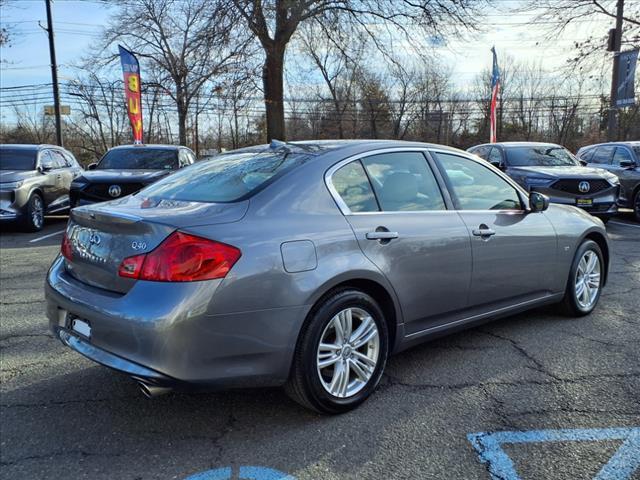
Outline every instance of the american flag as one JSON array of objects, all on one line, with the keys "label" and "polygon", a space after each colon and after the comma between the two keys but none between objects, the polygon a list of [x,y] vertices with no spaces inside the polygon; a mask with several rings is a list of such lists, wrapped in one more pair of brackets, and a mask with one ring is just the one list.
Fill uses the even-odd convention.
[{"label": "american flag", "polygon": [[492,90],[490,110],[490,142],[494,144],[497,140],[496,135],[497,130],[496,111],[497,100],[500,87],[500,75],[495,47],[492,47],[493,60],[492,77],[491,84]]}]

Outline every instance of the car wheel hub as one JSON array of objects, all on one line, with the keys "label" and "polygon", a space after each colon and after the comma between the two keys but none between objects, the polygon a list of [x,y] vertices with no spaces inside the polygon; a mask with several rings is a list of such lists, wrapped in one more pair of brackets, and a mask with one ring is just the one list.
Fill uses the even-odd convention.
[{"label": "car wheel hub", "polygon": [[578,304],[584,309],[590,309],[595,303],[600,287],[601,268],[600,264],[600,260],[597,254],[589,249],[580,259],[576,273],[575,284],[575,293]]},{"label": "car wheel hub", "polygon": [[43,224],[43,208],[42,201],[39,196],[34,196],[33,200],[32,209],[32,221],[35,227],[39,227]]},{"label": "car wheel hub", "polygon": [[341,311],[331,319],[322,334],[317,351],[317,371],[323,388],[330,394],[339,398],[351,397],[361,391],[367,384],[375,372],[379,357],[380,343],[378,328],[372,316],[362,308],[348,308]]}]

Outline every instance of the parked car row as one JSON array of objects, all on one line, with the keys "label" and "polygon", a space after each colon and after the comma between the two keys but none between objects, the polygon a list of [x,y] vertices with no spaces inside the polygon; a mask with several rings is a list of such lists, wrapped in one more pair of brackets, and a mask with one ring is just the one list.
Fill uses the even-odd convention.
[{"label": "parked car row", "polygon": [[577,157],[563,147],[554,144],[527,142],[503,142],[505,143],[486,144],[473,147],[467,150],[486,160],[503,171],[529,192],[534,191],[545,194],[554,203],[575,205],[606,221],[618,212],[618,207],[633,208],[637,220],[640,221],[640,160],[637,155],[640,151],[640,142],[619,143],[596,145],[579,149]]},{"label": "parked car row", "polygon": [[[87,171],[83,170],[70,152],[60,147],[49,145],[1,145],[0,150],[0,221],[18,221],[25,230],[36,231],[43,227],[45,214],[59,213],[78,206],[119,198],[136,192],[174,171],[194,163],[196,159],[194,153],[186,147],[166,145],[130,145],[111,148],[98,163],[89,164]],[[522,142],[505,142],[474,146],[468,150],[502,170],[529,192],[535,191],[547,195],[552,203],[575,205],[606,221],[618,212],[618,207],[633,209],[636,220],[640,222],[640,142],[620,142],[582,147],[575,156],[562,146],[544,143]]]},{"label": "parked car row", "polygon": [[119,198],[133,193],[176,170],[195,163],[195,154],[186,147],[167,145],[132,145],[116,147],[109,150],[98,163],[90,164],[86,172],[78,163],[72,153],[61,147],[50,145],[0,145],[0,221],[18,222],[26,231],[38,231],[44,226],[44,215],[64,212],[77,206]]}]

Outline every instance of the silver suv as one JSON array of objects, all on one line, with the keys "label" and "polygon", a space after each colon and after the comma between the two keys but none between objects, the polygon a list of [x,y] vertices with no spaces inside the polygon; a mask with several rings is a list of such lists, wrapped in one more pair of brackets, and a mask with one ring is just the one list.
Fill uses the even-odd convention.
[{"label": "silver suv", "polygon": [[82,174],[83,170],[71,153],[61,147],[50,145],[0,145],[0,221],[18,222],[27,231],[39,231],[44,226],[44,214],[58,213],[69,209],[69,191],[72,180]]}]

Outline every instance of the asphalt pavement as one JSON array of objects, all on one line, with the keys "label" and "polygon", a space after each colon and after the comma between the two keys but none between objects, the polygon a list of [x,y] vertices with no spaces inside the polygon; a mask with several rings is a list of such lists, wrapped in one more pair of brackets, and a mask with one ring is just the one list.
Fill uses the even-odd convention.
[{"label": "asphalt pavement", "polygon": [[150,400],[142,396],[132,380],[89,361],[63,346],[48,333],[42,286],[47,268],[57,254],[66,218],[49,219],[44,231],[30,235],[2,227],[0,238],[0,479],[185,479],[212,480],[239,478],[259,480],[294,479],[585,479],[640,479],[640,379],[640,225],[622,216],[607,225],[612,245],[611,275],[596,311],[586,318],[569,319],[556,315],[553,308],[537,309],[428,343],[392,357],[378,392],[356,411],[333,417],[314,414],[293,403],[280,389],[244,390],[218,393],[172,394]]}]

